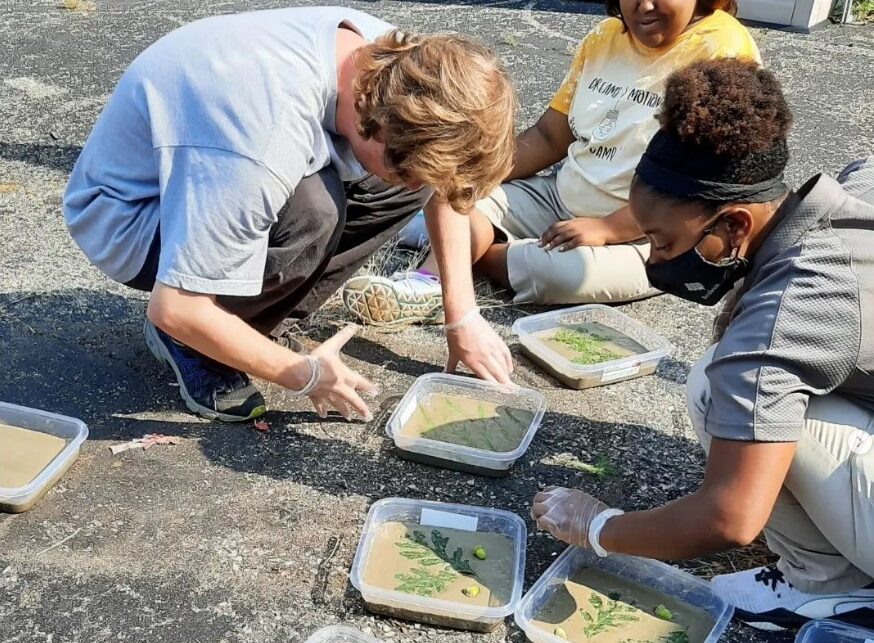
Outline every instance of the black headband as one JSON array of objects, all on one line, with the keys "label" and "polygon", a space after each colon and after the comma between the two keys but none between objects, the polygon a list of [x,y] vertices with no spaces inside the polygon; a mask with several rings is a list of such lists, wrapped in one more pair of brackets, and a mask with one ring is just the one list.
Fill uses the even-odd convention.
[{"label": "black headband", "polygon": [[663,130],[659,130],[643,155],[636,169],[637,176],[647,185],[667,195],[690,200],[697,199],[719,202],[762,203],[773,201],[784,195],[788,190],[782,173],[765,181],[754,184],[727,183],[695,176],[693,172],[708,173],[712,179],[719,172],[714,170],[714,165],[719,165],[716,155],[699,147],[682,142],[678,137]]}]

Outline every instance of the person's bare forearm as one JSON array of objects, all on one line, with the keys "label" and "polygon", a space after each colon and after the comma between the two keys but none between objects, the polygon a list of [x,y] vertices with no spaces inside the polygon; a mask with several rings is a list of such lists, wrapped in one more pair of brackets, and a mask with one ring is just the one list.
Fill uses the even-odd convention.
[{"label": "person's bare forearm", "polygon": [[567,115],[552,108],[548,108],[541,116],[535,125],[531,127],[517,137],[517,148],[513,168],[506,180],[530,177],[566,158],[570,144],[576,139],[570,127]]},{"label": "person's bare forearm", "polygon": [[148,316],[150,321],[177,340],[199,352],[227,366],[276,383],[288,388],[299,389],[306,385],[310,372],[304,358],[266,338],[242,320],[219,306],[212,296],[187,292],[157,283],[149,301]]},{"label": "person's bare forearm", "polygon": [[530,177],[560,161],[567,156],[567,148],[556,148],[546,137],[536,124],[517,137],[517,148],[513,168],[506,181]]},{"label": "person's bare forearm", "polygon": [[626,205],[604,218],[604,222],[608,230],[606,242],[609,245],[627,243],[641,239],[644,235],[631,213],[630,207]]},{"label": "person's bare forearm", "polygon": [[600,543],[607,551],[664,560],[676,560],[693,558],[743,545],[747,537],[735,526],[725,524],[725,517],[714,511],[712,503],[704,502],[698,492],[679,499],[666,505],[651,510],[632,512],[609,519],[600,535]]},{"label": "person's bare forearm", "polygon": [[431,247],[437,262],[443,293],[443,300],[446,322],[450,323],[459,319],[471,310],[476,304],[471,266],[470,225],[467,217],[456,212],[446,203],[433,197],[425,208],[426,220]]}]

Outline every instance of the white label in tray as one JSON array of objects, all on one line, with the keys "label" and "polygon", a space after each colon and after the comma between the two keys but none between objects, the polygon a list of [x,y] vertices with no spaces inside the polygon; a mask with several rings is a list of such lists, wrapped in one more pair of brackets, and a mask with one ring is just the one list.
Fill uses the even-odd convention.
[{"label": "white label in tray", "polygon": [[874,643],[874,639],[866,639],[864,643]]},{"label": "white label in tray", "polygon": [[470,516],[424,508],[421,511],[420,524],[423,526],[429,526],[456,529],[466,531],[476,531],[478,523],[478,518],[474,516]]},{"label": "white label in tray", "polygon": [[631,367],[604,372],[601,378],[601,382],[609,382],[636,375],[640,372],[640,365],[636,365]]}]

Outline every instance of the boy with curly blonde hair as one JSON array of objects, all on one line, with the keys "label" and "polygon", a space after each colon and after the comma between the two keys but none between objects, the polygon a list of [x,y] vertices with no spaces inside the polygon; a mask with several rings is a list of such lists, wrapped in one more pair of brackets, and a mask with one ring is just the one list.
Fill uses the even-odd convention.
[{"label": "boy with curly blonde hair", "polygon": [[273,341],[286,318],[311,313],[426,203],[437,251],[448,272],[447,295],[449,321],[461,321],[449,331],[450,353],[481,373],[505,380],[511,364],[507,350],[491,329],[474,320],[468,244],[462,253],[444,241],[466,232],[467,225],[459,215],[499,184],[512,165],[515,98],[504,70],[489,49],[455,35],[419,36],[404,34],[373,16],[347,8],[307,7],[213,17],[184,26],[151,45],[127,70],[98,120],[73,171],[64,200],[64,214],[72,236],[92,262],[113,280],[150,293],[145,333],[150,350],[175,371],[186,406],[203,416],[231,421],[253,418],[265,412],[265,400],[249,378],[250,373],[311,399],[321,415],[333,408],[345,415],[371,415],[359,394],[373,385],[343,363],[338,352],[352,334],[345,330],[304,357]]}]

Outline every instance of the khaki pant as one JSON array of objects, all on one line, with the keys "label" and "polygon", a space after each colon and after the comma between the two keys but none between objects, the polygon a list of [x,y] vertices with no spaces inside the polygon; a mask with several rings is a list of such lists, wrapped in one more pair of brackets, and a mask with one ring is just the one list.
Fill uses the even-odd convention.
[{"label": "khaki pant", "polygon": [[[768,547],[781,558],[777,565],[792,584],[802,591],[812,593],[835,593],[858,589],[874,582],[874,446],[871,439],[861,445],[857,440],[861,432],[874,436],[874,413],[836,395],[810,399],[805,428],[784,485],[765,529]],[[702,359],[693,367],[687,381],[687,397],[690,417],[704,448],[709,451],[710,437],[704,431],[704,420],[710,401],[710,386],[704,370],[712,360],[715,347],[711,347]]]},{"label": "khaki pant", "polygon": [[[554,222],[576,218],[564,207],[556,188],[556,177],[552,175],[531,177],[506,183],[476,205],[476,209],[488,218],[507,238],[509,245],[507,258],[509,279],[515,293],[514,302],[519,303],[531,302],[549,304],[614,303],[631,301],[659,294],[649,285],[644,266],[649,256],[649,244],[644,242],[595,247],[583,246],[564,252],[556,250],[547,251],[539,247],[537,242],[542,233]],[[593,213],[588,216],[604,216],[610,213]]]}]

